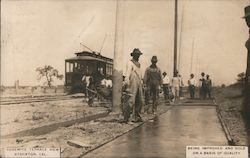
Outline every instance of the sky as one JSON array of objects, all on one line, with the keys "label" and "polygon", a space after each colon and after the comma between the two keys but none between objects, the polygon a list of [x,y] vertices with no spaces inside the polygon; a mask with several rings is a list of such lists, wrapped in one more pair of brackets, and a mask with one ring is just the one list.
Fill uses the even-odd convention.
[{"label": "sky", "polygon": [[[50,65],[59,70],[60,73],[64,74],[64,61],[68,58],[75,57],[74,53],[87,49],[79,44],[83,43],[93,50],[98,51],[101,49],[103,41],[106,36],[102,51],[102,55],[113,58],[114,54],[115,21],[116,17],[116,0],[74,0],[70,1],[64,0],[55,0],[51,1],[47,0],[3,0],[1,3],[1,85],[14,85],[15,80],[19,80],[20,85],[39,85],[43,84],[37,80],[37,73],[35,69],[44,65]],[[245,71],[246,65],[246,58],[247,52],[245,46],[245,42],[248,37],[248,30],[244,20],[241,18],[244,14],[244,7],[249,4],[249,0],[179,0],[178,29],[178,69],[186,85],[190,74],[193,72],[198,79],[201,72],[204,72],[210,75],[215,85],[228,84],[235,83],[237,74]],[[125,67],[126,62],[130,59],[130,53],[135,48],[139,48],[143,53],[140,59],[143,72],[150,63],[150,59],[155,54],[158,58],[158,65],[162,71],[166,71],[172,77],[173,65],[174,16],[174,0],[125,0],[124,5],[123,30],[123,58],[121,61]],[[57,81],[53,84],[63,84],[64,80]]]}]

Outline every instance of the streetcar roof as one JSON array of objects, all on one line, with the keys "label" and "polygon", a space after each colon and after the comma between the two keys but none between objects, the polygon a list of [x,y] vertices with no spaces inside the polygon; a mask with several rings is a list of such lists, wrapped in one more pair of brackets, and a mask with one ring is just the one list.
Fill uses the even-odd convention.
[{"label": "streetcar roof", "polygon": [[109,58],[103,56],[98,53],[94,52],[92,53],[87,51],[83,51],[83,52],[74,53],[76,54],[76,57],[70,58],[65,60],[66,62],[75,61],[85,61],[83,60],[90,61],[97,61],[104,62],[108,63],[113,64],[113,59]]}]

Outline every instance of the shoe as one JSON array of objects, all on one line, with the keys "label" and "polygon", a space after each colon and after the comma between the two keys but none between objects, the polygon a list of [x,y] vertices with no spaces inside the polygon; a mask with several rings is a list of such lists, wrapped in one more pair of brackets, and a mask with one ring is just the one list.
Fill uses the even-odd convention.
[{"label": "shoe", "polygon": [[144,121],[140,118],[139,117],[137,121],[139,122],[143,122]]},{"label": "shoe", "polygon": [[137,123],[142,122],[142,119],[136,119],[138,120],[133,120],[130,122]]},{"label": "shoe", "polygon": [[127,124],[129,122],[126,120],[119,120],[118,123],[123,123]]},{"label": "shoe", "polygon": [[134,125],[134,122],[132,121],[131,121],[126,124],[133,125]]},{"label": "shoe", "polygon": [[130,122],[134,123],[138,123],[140,121],[136,120],[133,120]]}]

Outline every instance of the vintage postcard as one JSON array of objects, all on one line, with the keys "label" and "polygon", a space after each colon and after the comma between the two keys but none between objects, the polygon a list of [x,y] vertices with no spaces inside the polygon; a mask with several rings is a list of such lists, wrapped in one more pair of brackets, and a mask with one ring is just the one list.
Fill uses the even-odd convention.
[{"label": "vintage postcard", "polygon": [[249,29],[250,25],[250,4],[248,0],[1,0],[1,78],[0,82],[1,98],[0,110],[1,157],[10,158],[46,158],[119,157],[213,158],[244,158],[248,157],[250,97],[249,79],[250,63]]}]

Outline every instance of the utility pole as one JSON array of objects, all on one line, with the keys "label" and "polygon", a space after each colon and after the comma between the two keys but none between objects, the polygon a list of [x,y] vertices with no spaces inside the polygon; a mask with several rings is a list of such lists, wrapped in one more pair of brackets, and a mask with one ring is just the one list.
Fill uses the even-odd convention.
[{"label": "utility pole", "polygon": [[173,73],[174,75],[177,71],[177,33],[178,25],[177,27],[178,19],[178,0],[175,0],[175,15],[174,30],[174,68]]},{"label": "utility pole", "polygon": [[181,58],[181,51],[182,37],[183,24],[184,16],[184,9],[183,8],[185,7],[182,7],[182,12],[181,23],[181,27],[179,37],[179,50],[178,61],[178,65],[177,70],[178,68],[179,72],[181,72],[180,68]]},{"label": "utility pole", "polygon": [[112,112],[117,113],[121,113],[121,109],[120,104],[121,106],[122,85],[122,81],[123,77],[122,78],[123,60],[123,31],[124,5],[124,1],[122,0],[117,0],[116,3],[116,19],[115,32],[114,51],[113,71],[113,89],[112,94],[113,92],[112,105]]},{"label": "utility pole", "polygon": [[192,50],[191,54],[192,52],[191,57],[191,63],[190,70],[190,74],[193,73],[193,62],[194,48],[195,36],[193,37],[192,46]]}]

